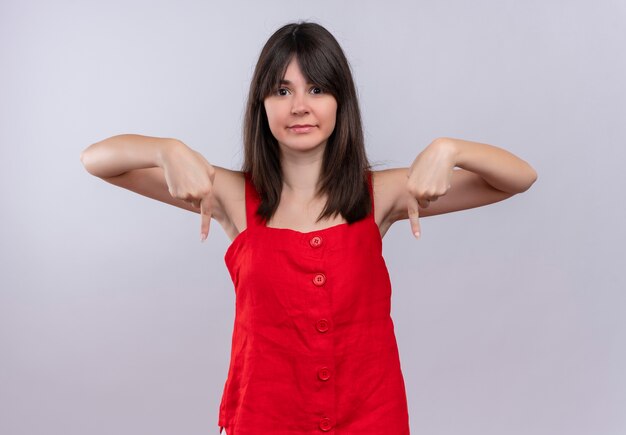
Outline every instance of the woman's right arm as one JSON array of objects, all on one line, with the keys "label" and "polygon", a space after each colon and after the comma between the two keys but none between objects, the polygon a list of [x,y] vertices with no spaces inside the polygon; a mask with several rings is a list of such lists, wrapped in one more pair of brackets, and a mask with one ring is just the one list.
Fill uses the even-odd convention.
[{"label": "woman's right arm", "polygon": [[163,152],[182,143],[176,139],[144,136],[135,134],[121,134],[103,140],[93,144],[82,151],[80,158],[86,170],[93,175],[104,179],[121,175],[131,170],[155,167],[161,167]]},{"label": "woman's right arm", "polygon": [[202,214],[201,239],[203,234],[208,235],[209,224],[211,216],[222,223],[224,216],[219,195],[213,191],[213,182],[216,170],[204,157],[177,139],[153,137],[131,134],[124,134],[114,136],[93,144],[83,150],[80,156],[81,161],[88,172],[110,183],[130,190],[145,196],[191,211]]}]

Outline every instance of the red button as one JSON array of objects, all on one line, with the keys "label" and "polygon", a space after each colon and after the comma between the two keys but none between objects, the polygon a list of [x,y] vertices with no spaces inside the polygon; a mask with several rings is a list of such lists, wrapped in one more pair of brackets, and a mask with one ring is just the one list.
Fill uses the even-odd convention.
[{"label": "red button", "polygon": [[318,374],[319,379],[325,381],[329,379],[330,377],[330,370],[326,367],[322,367],[324,368],[319,369]]},{"label": "red button", "polygon": [[310,239],[310,245],[314,248],[315,248],[319,247],[322,243],[322,239],[320,236],[316,236]]},{"label": "red button", "polygon": [[325,285],[323,284],[326,282],[326,278],[324,274],[320,273],[317,273],[313,279],[313,283],[317,286]]},{"label": "red button", "polygon": [[319,426],[322,431],[329,431],[332,427],[330,419],[326,417],[325,417],[321,419],[319,423]]},{"label": "red button", "polygon": [[325,332],[329,329],[329,325],[327,320],[325,319],[321,319],[317,321],[316,326],[317,330],[321,332]]}]

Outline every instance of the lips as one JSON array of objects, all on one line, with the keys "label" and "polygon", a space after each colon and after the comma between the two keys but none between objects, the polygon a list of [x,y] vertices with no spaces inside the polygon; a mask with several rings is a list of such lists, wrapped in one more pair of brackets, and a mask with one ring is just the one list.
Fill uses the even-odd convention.
[{"label": "lips", "polygon": [[314,125],[306,124],[297,124],[290,126],[287,128],[291,131],[295,133],[307,133],[314,129],[315,127]]}]

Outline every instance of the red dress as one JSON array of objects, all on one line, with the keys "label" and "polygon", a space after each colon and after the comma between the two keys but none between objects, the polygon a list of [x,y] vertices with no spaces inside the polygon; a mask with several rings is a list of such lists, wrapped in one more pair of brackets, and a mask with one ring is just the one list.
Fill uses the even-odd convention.
[{"label": "red dress", "polygon": [[[255,213],[261,199],[246,172],[245,193],[247,228],[232,241],[224,258],[235,288],[236,306],[229,370],[220,405],[218,426],[229,435],[318,435],[326,433],[338,435],[405,435],[410,433],[406,393],[390,311],[391,284],[382,252],[382,242],[373,209],[367,217],[352,224],[345,223],[306,233],[289,229],[266,227]],[[373,198],[370,172],[368,180],[370,194]]]}]

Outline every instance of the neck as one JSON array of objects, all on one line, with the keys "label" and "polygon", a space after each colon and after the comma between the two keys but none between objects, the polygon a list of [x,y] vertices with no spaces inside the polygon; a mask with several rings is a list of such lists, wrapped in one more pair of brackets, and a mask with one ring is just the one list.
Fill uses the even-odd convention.
[{"label": "neck", "polygon": [[288,153],[282,153],[281,164],[283,180],[283,193],[298,199],[298,202],[308,202],[314,199],[320,174],[323,155],[323,148],[308,153],[299,153],[295,155]]}]

